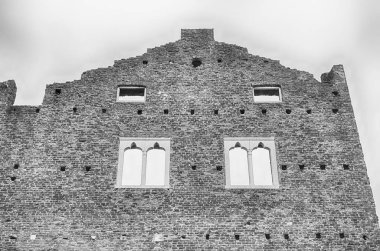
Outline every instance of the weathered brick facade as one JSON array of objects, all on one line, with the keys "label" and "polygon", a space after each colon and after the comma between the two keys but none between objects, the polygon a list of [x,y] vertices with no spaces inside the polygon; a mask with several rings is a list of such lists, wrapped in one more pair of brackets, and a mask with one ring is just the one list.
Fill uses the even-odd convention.
[{"label": "weathered brick facade", "polygon": [[[42,106],[13,106],[17,88],[12,80],[0,84],[0,250],[273,250],[286,249],[309,250],[375,250],[380,248],[380,233],[374,203],[342,65],[335,65],[330,72],[322,75],[322,82],[315,80],[311,74],[282,66],[278,61],[249,54],[246,48],[214,41],[213,30],[182,30],[181,40],[151,49],[141,56],[116,61],[113,66],[84,72],[80,80],[48,85]],[[280,189],[225,189],[223,137],[275,137]],[[170,166],[170,189],[143,189],[115,188],[118,162],[119,137],[163,137],[171,139]],[[146,86],[146,103],[116,103],[117,86],[125,84]],[[281,86],[283,99],[281,103],[253,103],[252,87],[261,85]],[[194,68],[191,63],[193,58],[200,58],[203,64]],[[324,171],[320,165],[327,165]],[[37,235],[32,241],[30,235]]]}]

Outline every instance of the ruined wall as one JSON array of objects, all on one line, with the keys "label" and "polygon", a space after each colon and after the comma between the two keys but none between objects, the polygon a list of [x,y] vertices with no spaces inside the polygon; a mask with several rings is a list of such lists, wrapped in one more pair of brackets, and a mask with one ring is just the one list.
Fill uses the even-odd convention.
[{"label": "ruined wall", "polygon": [[[284,67],[277,61],[249,54],[245,48],[214,41],[213,30],[182,30],[181,40],[151,49],[141,56],[116,61],[114,66],[85,72],[79,81],[47,85],[43,104],[37,107],[13,106],[15,87],[0,91],[0,246],[5,250],[219,250],[337,249],[376,249],[380,247],[380,235],[375,208],[343,69],[340,65],[334,66],[329,74],[324,74],[320,83],[308,73]],[[264,137],[275,136],[280,189],[225,189],[225,168],[223,146],[223,137]],[[139,189],[115,188],[118,162],[119,137],[171,137],[170,170],[170,189]],[[122,84],[145,85],[147,92],[146,103],[116,103],[117,86]],[[253,103],[252,86],[271,85],[281,86],[283,103]],[[195,69],[191,63],[193,58],[200,58],[203,64]],[[159,241],[153,239],[158,235],[163,238]],[[35,240],[30,240],[30,235],[37,235]],[[327,165],[324,171],[320,165]]]}]

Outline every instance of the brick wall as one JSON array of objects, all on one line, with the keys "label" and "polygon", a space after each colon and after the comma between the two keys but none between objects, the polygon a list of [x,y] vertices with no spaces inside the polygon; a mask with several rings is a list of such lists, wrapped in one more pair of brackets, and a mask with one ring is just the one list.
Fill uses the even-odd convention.
[{"label": "brick wall", "polygon": [[[13,105],[16,86],[10,92],[0,87],[0,246],[5,250],[225,250],[331,249],[338,250],[378,249],[380,245],[380,233],[374,203],[342,65],[334,66],[330,72],[322,76],[322,82],[317,81],[311,74],[282,66],[278,61],[249,54],[246,48],[214,41],[213,30],[181,30],[181,40],[151,49],[141,56],[115,61],[114,66],[84,72],[80,80],[48,85],[42,105],[37,107]],[[276,144],[280,189],[225,189],[223,137],[275,137]],[[171,137],[170,170],[170,189],[137,189],[115,188],[118,162],[119,137]],[[125,84],[146,86],[146,103],[116,103],[117,86]],[[283,102],[262,104],[253,103],[252,86],[281,85]],[[192,58],[200,58],[202,66],[193,68]],[[37,235],[35,240],[30,240],[30,235]],[[325,170],[320,169],[321,164],[327,165]],[[282,170],[281,165],[287,165],[287,170]],[[87,172],[85,166],[92,166]],[[264,116],[262,109],[268,110]]]}]

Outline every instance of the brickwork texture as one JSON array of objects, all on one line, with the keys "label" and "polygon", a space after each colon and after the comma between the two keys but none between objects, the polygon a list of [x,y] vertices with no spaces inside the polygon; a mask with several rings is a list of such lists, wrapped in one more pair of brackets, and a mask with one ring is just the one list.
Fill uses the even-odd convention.
[{"label": "brickwork texture", "polygon": [[[16,86],[14,81],[0,82],[0,250],[378,250],[380,246],[380,233],[373,198],[342,65],[336,65],[318,81],[311,74],[282,66],[278,61],[249,54],[246,48],[215,41],[212,29],[183,29],[180,40],[150,49],[144,55],[115,61],[113,66],[84,72],[80,80],[47,85],[42,106],[15,106]],[[224,137],[275,137],[279,181],[279,189],[225,189]],[[116,188],[119,145],[119,137],[141,138],[170,137],[170,189]],[[116,102],[117,88],[122,85],[146,85],[146,101],[142,103]],[[255,86],[281,86],[282,103],[253,103],[253,90]],[[193,68],[192,61],[195,57],[201,60],[201,65]]]}]

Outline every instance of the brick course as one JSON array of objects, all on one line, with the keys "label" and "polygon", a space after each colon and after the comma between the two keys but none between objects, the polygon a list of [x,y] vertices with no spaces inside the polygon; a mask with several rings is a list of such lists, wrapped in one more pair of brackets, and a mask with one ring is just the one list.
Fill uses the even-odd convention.
[{"label": "brick course", "polygon": [[[42,106],[13,106],[17,89],[14,81],[0,82],[0,244],[1,250],[277,250],[282,249],[315,250],[376,250],[380,248],[380,232],[373,198],[342,65],[336,65],[318,81],[309,73],[285,67],[277,61],[249,54],[246,48],[215,41],[212,29],[181,30],[181,40],[151,49],[141,56],[116,61],[112,67],[95,69],[83,73],[80,80],[47,85]],[[225,189],[223,137],[275,137],[280,189]],[[170,189],[139,189],[115,188],[118,162],[119,137],[171,137],[170,170]],[[116,94],[118,85],[145,85],[147,94],[145,103],[116,103]],[[253,103],[253,86],[281,86],[283,103]],[[198,57],[203,63],[194,69],[191,61]],[[37,235],[35,240],[30,240],[30,235]]]}]

